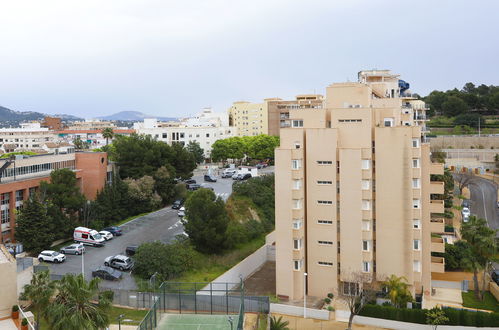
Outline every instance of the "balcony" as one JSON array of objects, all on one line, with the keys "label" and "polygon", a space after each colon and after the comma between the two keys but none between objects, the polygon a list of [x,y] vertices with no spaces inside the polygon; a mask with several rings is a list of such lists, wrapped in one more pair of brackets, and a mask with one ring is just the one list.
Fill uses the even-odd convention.
[{"label": "balcony", "polygon": [[440,218],[435,218],[437,219],[431,219],[430,225],[430,229],[431,233],[444,233],[445,229],[445,224],[444,219]]},{"label": "balcony", "polygon": [[439,237],[432,237],[431,240],[431,252],[435,252],[444,253],[445,251],[445,244],[443,239]]},{"label": "balcony", "polygon": [[433,182],[430,182],[430,188],[429,190],[430,194],[444,194],[444,182],[435,181],[431,181]]},{"label": "balcony", "polygon": [[431,272],[442,273],[446,272],[445,271],[445,259],[442,257],[431,257]]},{"label": "balcony", "polygon": [[430,167],[430,174],[439,175],[443,175],[444,173],[444,164],[440,163],[432,163]]},{"label": "balcony", "polygon": [[444,201],[442,200],[433,200],[431,201],[430,202],[429,209],[430,213],[444,213]]}]

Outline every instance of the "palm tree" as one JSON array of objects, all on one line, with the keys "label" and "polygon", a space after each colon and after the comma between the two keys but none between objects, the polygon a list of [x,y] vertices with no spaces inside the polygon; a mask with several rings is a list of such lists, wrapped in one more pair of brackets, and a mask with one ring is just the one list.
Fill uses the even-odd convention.
[{"label": "palm tree", "polygon": [[99,279],[95,278],[88,282],[84,279],[83,275],[66,274],[58,284],[58,292],[54,300],[48,310],[48,320],[50,325],[50,329],[57,330],[95,330],[107,327],[110,323],[109,312],[111,301],[107,295],[99,295],[98,289]]},{"label": "palm tree", "polygon": [[289,328],[287,326],[289,325],[289,321],[283,321],[281,315],[278,319],[274,316],[273,315],[270,319],[270,330],[289,330]]},{"label": "palm tree", "polygon": [[50,300],[53,295],[55,291],[55,282],[50,280],[50,276],[48,271],[34,273],[30,283],[24,286],[24,290],[20,298],[23,300],[27,300],[31,302],[33,310],[35,314],[36,329],[39,329],[40,318],[42,315],[45,319],[47,315],[47,308],[49,305]]},{"label": "palm tree", "polygon": [[106,140],[106,145],[108,145],[108,140],[113,138],[114,137],[114,133],[112,128],[111,127],[107,127],[102,130],[102,135]]},{"label": "palm tree", "polygon": [[398,277],[393,274],[382,284],[387,288],[388,292],[387,296],[388,296],[390,300],[392,305],[400,308],[405,306],[407,302],[412,301],[412,296],[408,288],[408,284],[406,283],[407,279],[404,277]]},{"label": "palm tree", "polygon": [[494,261],[497,255],[498,245],[496,238],[495,238],[497,230],[492,229],[488,227],[486,220],[472,216],[471,215],[468,222],[463,222],[461,229],[461,235],[464,240],[466,240],[470,247],[470,252],[468,257],[464,260],[465,266],[473,272],[474,287],[474,291],[476,299],[483,300],[483,289],[480,293],[478,282],[478,272],[483,269],[483,276],[485,277],[491,261]]}]

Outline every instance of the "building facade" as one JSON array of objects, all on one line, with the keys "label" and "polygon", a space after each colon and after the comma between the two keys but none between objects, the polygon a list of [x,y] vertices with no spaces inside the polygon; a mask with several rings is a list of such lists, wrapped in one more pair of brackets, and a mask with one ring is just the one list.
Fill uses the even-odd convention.
[{"label": "building facade", "polygon": [[237,128],[228,126],[229,121],[227,115],[214,113],[211,109],[207,108],[193,118],[186,118],[179,121],[167,122],[160,122],[156,119],[146,119],[140,123],[134,123],[134,128],[138,134],[142,134],[149,135],[158,140],[169,144],[178,143],[186,145],[190,142],[198,142],[200,146],[203,150],[206,158],[210,157],[212,146],[217,140],[236,136]]},{"label": "building facade", "polygon": [[256,136],[262,134],[268,134],[268,115],[267,104],[266,102],[260,103],[252,103],[244,101],[233,102],[233,105],[228,109],[229,121],[229,125],[235,127],[237,130],[237,136]]},{"label": "building facade", "polygon": [[37,192],[41,181],[50,181],[50,174],[53,170],[66,168],[74,171],[82,193],[89,199],[94,199],[98,191],[103,188],[110,175],[112,168],[108,163],[107,154],[103,152],[68,152],[70,153],[48,154],[33,156],[18,155],[13,159],[0,159],[0,243],[14,242],[16,213],[22,206],[24,201]]},{"label": "building facade", "polygon": [[10,317],[12,310],[12,306],[18,304],[17,285],[17,269],[16,260],[12,256],[7,250],[4,245],[0,244],[0,278],[2,279],[0,282],[0,290],[1,294],[0,301],[0,320]]},{"label": "building facade", "polygon": [[431,257],[431,252],[443,252],[444,244],[442,240],[431,237],[431,232],[442,232],[444,224],[442,219],[432,218],[432,213],[444,213],[443,200],[430,200],[430,194],[444,194],[443,182],[430,182],[430,174],[443,174],[443,166],[430,163],[430,150],[425,138],[425,107],[407,92],[408,84],[387,70],[359,72],[359,82],[333,84],[327,87],[324,106],[311,109],[289,109],[291,127],[280,129],[281,145],[276,150],[276,264],[277,296],[289,299],[302,299],[305,293],[323,298],[329,292],[338,292],[349,287],[353,274],[365,274],[374,281],[381,282],[391,275],[405,276],[414,295],[429,297],[431,290],[431,272],[444,272],[444,258]]},{"label": "building facade", "polygon": [[57,136],[54,132],[45,127],[41,127],[40,123],[23,123],[17,128],[0,128],[0,149],[4,152],[38,150],[43,148],[44,143],[56,141]]}]

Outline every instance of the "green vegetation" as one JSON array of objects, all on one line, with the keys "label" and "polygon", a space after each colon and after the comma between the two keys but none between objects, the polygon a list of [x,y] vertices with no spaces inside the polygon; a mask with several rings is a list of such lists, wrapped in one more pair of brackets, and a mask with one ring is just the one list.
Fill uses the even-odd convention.
[{"label": "green vegetation", "polygon": [[266,314],[259,314],[258,317],[259,321],[258,326],[258,330],[267,330],[268,319],[268,315]]},{"label": "green vegetation", "polygon": [[431,175],[430,177],[431,181],[435,181],[444,182],[444,194],[442,195],[433,195],[434,199],[443,199],[444,201],[444,207],[447,208],[451,208],[453,205],[454,180],[452,174],[449,169],[445,169],[443,175]]},{"label": "green vegetation", "polygon": [[259,136],[234,137],[218,140],[213,144],[212,149],[211,156],[214,161],[224,161],[231,159],[242,161],[245,156],[254,159],[274,159],[274,150],[279,144],[279,137],[264,135],[257,135]]},{"label": "green vegetation", "polygon": [[282,316],[279,316],[279,318],[274,317],[276,316],[271,316],[270,319],[270,330],[289,330],[288,325],[289,325],[289,321],[282,320]]},{"label": "green vegetation", "polygon": [[[112,306],[109,312],[109,319],[112,324],[117,324],[118,317],[123,314],[123,318],[120,324],[131,325],[136,325],[140,323],[148,312],[147,310],[142,310],[123,308],[116,307]],[[130,321],[124,321],[123,320],[127,320],[132,320]]]},{"label": "green vegetation", "polygon": [[201,147],[199,143],[200,142],[191,141],[187,144],[186,148],[190,153],[194,155],[194,158],[197,164],[199,164],[203,162],[205,158],[204,155],[204,151]]},{"label": "green vegetation", "polygon": [[482,301],[476,299],[473,292],[462,292],[463,306],[470,308],[488,310],[493,311],[499,314],[499,304],[493,295],[489,292],[485,292],[484,297]]},{"label": "green vegetation", "polygon": [[107,127],[102,130],[102,135],[106,140],[106,147],[108,144],[110,138],[111,140],[114,136],[114,132],[112,128],[111,127]]},{"label": "green vegetation", "polygon": [[449,319],[445,314],[445,312],[441,309],[437,307],[435,307],[426,312],[426,320],[427,324],[431,325],[433,328],[435,330],[437,329],[438,325],[444,324],[444,323],[449,321]]},{"label": "green vegetation", "polygon": [[407,306],[407,303],[413,301],[413,299],[409,289],[409,286],[405,277],[398,277],[392,274],[387,280],[383,282],[383,286],[388,290],[387,297],[389,298],[392,305],[399,308],[403,308]]},{"label": "green vegetation", "polygon": [[16,240],[21,241],[23,244],[25,249],[34,253],[38,253],[47,247],[51,245],[55,238],[55,234],[53,228],[50,217],[48,216],[47,205],[42,203],[36,198],[31,198],[25,202],[23,207],[16,220],[16,225],[17,225],[15,234]]},{"label": "green vegetation", "polygon": [[24,151],[22,152],[16,152],[6,153],[0,156],[0,159],[10,158],[11,156],[20,155],[26,155],[28,156],[37,155],[37,153],[28,151]]}]

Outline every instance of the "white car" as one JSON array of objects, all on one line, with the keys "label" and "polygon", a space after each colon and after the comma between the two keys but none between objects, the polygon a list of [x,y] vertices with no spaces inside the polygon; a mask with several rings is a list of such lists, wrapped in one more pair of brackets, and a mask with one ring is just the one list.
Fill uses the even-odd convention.
[{"label": "white car", "polygon": [[185,215],[185,207],[181,207],[178,212],[178,216],[180,217],[184,217]]},{"label": "white car", "polygon": [[463,206],[462,212],[463,218],[465,218],[469,217],[471,213],[469,209],[470,208],[464,207]]},{"label": "white car", "polygon": [[41,252],[38,256],[38,260],[41,262],[43,261],[48,262],[61,263],[65,261],[67,257],[63,254],[52,250],[46,250]]},{"label": "white car", "polygon": [[112,233],[108,231],[100,231],[99,233],[106,241],[110,240],[114,237]]}]

